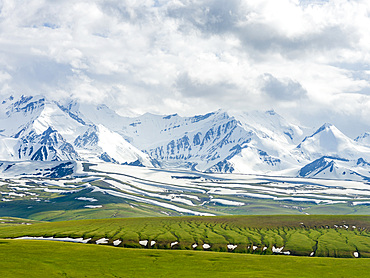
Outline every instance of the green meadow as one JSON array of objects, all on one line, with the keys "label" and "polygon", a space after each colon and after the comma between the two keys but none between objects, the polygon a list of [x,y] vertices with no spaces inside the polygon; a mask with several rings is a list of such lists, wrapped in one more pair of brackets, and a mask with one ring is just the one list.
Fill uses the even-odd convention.
[{"label": "green meadow", "polygon": [[369,277],[370,259],[317,258],[288,256],[261,256],[257,255],[211,252],[202,252],[183,250],[176,250],[130,249],[88,244],[19,240],[0,240],[0,276],[9,278],[16,277],[112,277],[248,277]]},{"label": "green meadow", "polygon": [[[99,239],[104,238],[108,240],[108,245],[113,245],[113,241],[119,240],[120,242],[116,248],[173,249],[243,253],[271,255],[274,248],[280,248],[291,255],[323,257],[355,257],[355,252],[362,258],[370,257],[370,216],[330,216],[278,215],[276,216],[229,216],[207,217],[159,217],[86,220],[39,223],[28,225],[8,225],[0,226],[0,238],[13,238],[26,236],[37,237],[41,236],[61,238],[66,237],[91,239],[88,243],[94,243]],[[140,244],[139,241],[148,241],[147,245]],[[228,245],[235,246],[232,250]]]}]

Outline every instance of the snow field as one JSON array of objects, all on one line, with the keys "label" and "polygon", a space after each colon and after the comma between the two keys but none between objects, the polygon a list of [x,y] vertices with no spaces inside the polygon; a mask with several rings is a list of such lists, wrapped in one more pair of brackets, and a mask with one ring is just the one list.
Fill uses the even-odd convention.
[{"label": "snow field", "polygon": [[[370,204],[370,192],[368,183],[353,181],[338,181],[318,179],[275,177],[252,175],[228,174],[206,174],[190,171],[164,170],[109,164],[99,164],[90,168],[100,171],[109,169],[109,173],[103,172],[86,173],[89,177],[70,179],[62,179],[58,180],[48,179],[12,177],[10,184],[1,179],[1,199],[5,202],[32,197],[43,200],[41,191],[48,193],[76,193],[84,189],[93,189],[92,196],[77,196],[77,201],[86,202],[96,202],[99,198],[92,197],[98,192],[125,199],[148,204],[161,208],[166,208],[177,213],[196,215],[214,215],[212,207],[241,207],[248,210],[248,199],[259,200],[268,200],[277,204],[284,202],[298,202],[310,205],[315,204],[319,206],[330,205],[365,206]],[[102,204],[86,204],[85,209],[96,209],[103,208]],[[91,186],[90,182],[97,184],[101,181],[110,185],[110,189],[100,187],[96,185]],[[299,207],[292,205],[291,208],[299,210]]]},{"label": "snow field", "polygon": [[[111,177],[123,182],[107,181],[127,192],[134,192],[144,196],[149,196],[177,202],[181,202],[190,206],[197,205],[196,201],[200,199],[196,195],[190,200],[195,188],[204,194],[209,196],[209,202],[203,203],[204,204],[211,202],[229,206],[243,206],[246,202],[223,199],[225,198],[211,198],[212,195],[227,196],[243,196],[252,198],[269,199],[277,201],[292,201],[322,204],[349,204],[354,201],[354,205],[365,204],[370,201],[363,201],[360,203],[353,198],[370,198],[370,189],[367,183],[355,181],[337,181],[320,179],[274,177],[251,175],[225,174],[208,174],[204,175],[196,172],[171,170],[169,171],[145,168],[114,165],[110,168],[105,164],[100,164],[91,168],[100,171],[109,171]],[[197,175],[204,177],[201,179],[186,179],[187,176],[192,177]],[[164,189],[166,184],[172,184],[171,189]],[[165,194],[168,191],[174,192],[179,192],[180,194]],[[181,178],[173,179],[174,175],[185,177]],[[180,192],[187,192],[187,194],[182,194]]]}]

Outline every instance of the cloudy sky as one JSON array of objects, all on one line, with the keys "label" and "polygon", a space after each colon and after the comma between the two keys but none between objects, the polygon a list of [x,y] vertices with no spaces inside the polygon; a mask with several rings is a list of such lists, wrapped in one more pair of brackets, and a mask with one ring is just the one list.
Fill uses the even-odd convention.
[{"label": "cloudy sky", "polygon": [[316,128],[324,122],[332,122],[348,135],[355,136],[370,129],[370,0],[250,0],[246,1],[178,0],[169,1],[155,0],[93,0],[89,1],[65,0],[0,0],[0,95],[43,94],[54,99],[70,97],[84,101],[107,104],[125,116],[149,112],[162,114],[177,113],[184,116],[204,113],[221,108],[247,111],[273,109],[288,119]]}]

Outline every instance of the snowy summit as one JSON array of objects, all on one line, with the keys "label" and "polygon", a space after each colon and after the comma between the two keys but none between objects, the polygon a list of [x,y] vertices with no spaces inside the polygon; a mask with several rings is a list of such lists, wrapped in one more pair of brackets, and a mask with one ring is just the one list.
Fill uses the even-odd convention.
[{"label": "snowy summit", "polygon": [[[135,118],[121,116],[104,105],[85,104],[70,100],[61,102],[52,101],[42,96],[21,96],[20,98],[8,97],[1,101],[0,128],[0,158],[5,166],[12,162],[39,161],[68,161],[105,162],[128,165],[172,169],[177,168],[208,172],[251,173],[344,179],[368,179],[370,166],[370,148],[366,131],[354,140],[348,137],[333,125],[327,123],[316,130],[290,123],[274,111],[231,112],[226,110],[220,110],[202,115],[182,117],[177,114],[163,115],[145,114]],[[2,166],[1,170],[6,172],[6,167]]]}]

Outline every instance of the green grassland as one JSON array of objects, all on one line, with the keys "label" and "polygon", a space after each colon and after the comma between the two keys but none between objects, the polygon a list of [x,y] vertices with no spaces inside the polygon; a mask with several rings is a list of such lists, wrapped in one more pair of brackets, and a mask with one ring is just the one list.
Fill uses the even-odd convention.
[{"label": "green grassland", "polygon": [[[91,194],[89,188],[81,191],[73,193],[56,195],[52,198],[47,198],[37,201],[26,199],[20,199],[9,202],[0,202],[0,215],[12,217],[17,217],[45,221],[58,221],[69,220],[107,218],[118,217],[122,218],[127,217],[147,217],[164,216],[163,212],[170,214],[174,212],[165,208],[160,208],[147,204],[124,200],[121,198],[100,193]],[[99,203],[104,207],[94,209],[83,207],[90,202],[82,202],[75,199],[79,197],[84,197],[99,198]]]},{"label": "green grassland", "polygon": [[38,223],[43,223],[40,221],[38,221],[27,219],[12,217],[1,217],[0,220],[0,227],[11,226],[26,225],[30,225]]},{"label": "green grassland", "polygon": [[184,250],[175,251],[171,250],[136,249],[115,248],[110,246],[88,245],[73,243],[51,242],[42,241],[0,240],[0,276],[9,278],[16,277],[112,277],[248,277],[369,277],[370,259],[317,258],[286,256],[260,256],[256,255],[212,252],[200,252]]},{"label": "green grassland", "polygon": [[197,243],[196,250],[203,250],[203,243],[212,246],[206,251],[230,252],[227,244],[238,245],[232,252],[237,253],[248,253],[270,255],[273,247],[279,248],[284,247],[283,251],[289,251],[291,255],[309,256],[314,251],[314,256],[323,257],[327,256],[334,257],[354,257],[354,252],[358,252],[360,257],[370,257],[370,216],[338,216],[318,215],[314,216],[296,215],[277,215],[275,216],[229,216],[207,217],[163,217],[85,220],[43,223],[27,225],[0,226],[0,238],[14,238],[24,236],[30,236],[86,238],[91,238],[90,243],[94,243],[97,239],[106,238],[110,240],[108,244],[112,245],[114,240],[122,240],[117,248],[124,247],[145,248],[138,243],[142,240],[155,241],[154,245],[146,248],[155,249],[193,249],[192,244]]}]

